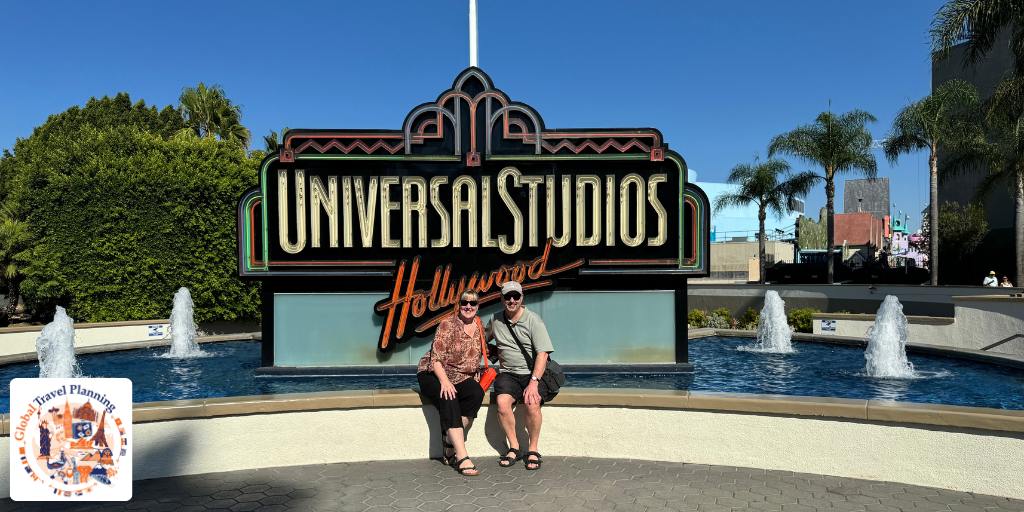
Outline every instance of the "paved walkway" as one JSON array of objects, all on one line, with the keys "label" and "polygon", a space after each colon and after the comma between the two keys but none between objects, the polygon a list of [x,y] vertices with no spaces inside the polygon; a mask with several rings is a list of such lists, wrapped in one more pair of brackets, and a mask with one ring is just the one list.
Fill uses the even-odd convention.
[{"label": "paved walkway", "polygon": [[932,511],[1024,511],[1024,501],[938,489],[798,473],[741,468],[628,460],[548,457],[541,471],[525,471],[521,461],[510,469],[498,468],[492,455],[476,461],[483,471],[479,477],[462,477],[438,462],[422,460],[332,464],[240,471],[135,482],[134,500],[124,503],[101,503],[66,506],[49,503],[20,503],[0,499],[0,509],[9,512],[35,510],[138,510],[184,512],[211,510],[259,511],[380,511],[401,509],[462,512],[525,510],[538,512],[562,510],[662,511],[667,510],[726,511],[730,510],[919,512]]}]

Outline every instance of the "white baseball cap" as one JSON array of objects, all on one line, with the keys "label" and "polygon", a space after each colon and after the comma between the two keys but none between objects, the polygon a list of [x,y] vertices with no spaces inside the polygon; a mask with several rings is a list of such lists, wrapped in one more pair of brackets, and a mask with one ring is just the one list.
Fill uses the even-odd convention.
[{"label": "white baseball cap", "polygon": [[520,283],[516,281],[511,280],[506,282],[502,285],[501,292],[502,295],[515,291],[521,294],[523,293],[522,287]]}]

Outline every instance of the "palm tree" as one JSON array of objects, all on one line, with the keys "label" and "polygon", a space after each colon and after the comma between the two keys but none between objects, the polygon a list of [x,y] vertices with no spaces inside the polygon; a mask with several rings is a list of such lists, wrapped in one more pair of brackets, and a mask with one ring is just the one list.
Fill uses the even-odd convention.
[{"label": "palm tree", "polygon": [[11,209],[5,207],[0,214],[0,272],[7,286],[6,298],[7,302],[2,315],[8,321],[14,316],[20,297],[20,285],[23,278],[21,273],[20,256],[28,247],[31,237],[27,223],[18,219],[11,214]]},{"label": "palm tree", "polygon": [[[952,80],[942,84],[930,95],[905,107],[894,120],[891,131],[883,145],[886,156],[893,165],[897,162],[899,155],[925,149],[929,150],[930,186],[930,202],[929,213],[931,219],[939,219],[938,188],[938,175],[939,171],[938,154],[940,149],[947,152],[981,144],[984,140],[980,121],[978,117],[979,101],[976,88],[963,80]],[[929,228],[930,252],[929,256],[930,284],[934,286],[938,285],[938,222],[931,222]]]},{"label": "palm tree", "polygon": [[793,175],[789,174],[790,166],[786,161],[770,159],[760,163],[736,165],[727,179],[727,183],[739,185],[738,191],[719,196],[715,204],[716,211],[732,206],[745,206],[754,202],[758,207],[759,230],[758,234],[759,246],[759,283],[765,283],[766,252],[765,247],[766,243],[765,222],[768,210],[778,217],[791,211],[789,206],[793,197],[804,196],[820,177],[813,172],[804,172]]},{"label": "palm tree", "polygon": [[239,106],[233,104],[226,96],[222,88],[216,85],[208,87],[201,81],[196,87],[185,87],[179,99],[180,104],[179,109],[185,122],[186,129],[191,131],[200,137],[218,137],[222,140],[236,141],[247,147],[250,137],[250,131],[240,123],[241,111]]},{"label": "palm tree", "polygon": [[853,110],[838,116],[829,111],[820,113],[813,124],[801,126],[790,132],[774,137],[769,145],[769,158],[783,153],[822,167],[824,173],[821,177],[825,183],[827,218],[827,279],[830,284],[834,282],[834,213],[835,175],[846,172],[859,171],[872,180],[877,174],[877,163],[871,151],[872,135],[864,125],[877,119],[869,113],[861,110]]},{"label": "palm tree", "polygon": [[265,148],[265,152],[269,154],[276,153],[279,149],[280,144],[279,140],[279,136],[277,132],[272,129],[268,134],[263,136],[264,144]]},{"label": "palm tree", "polygon": [[1009,31],[1009,46],[1015,57],[1014,74],[1000,84],[990,101],[986,121],[992,143],[986,159],[991,171],[979,188],[978,195],[984,195],[996,181],[1009,181],[1013,183],[1015,202],[1015,247],[1016,277],[1018,284],[1024,277],[1024,177],[1021,169],[1024,152],[1021,133],[1024,116],[1024,18],[1024,0],[950,0],[936,14],[931,30],[933,50],[945,55],[954,45],[966,43],[965,65],[975,64],[992,49],[1004,31]]},{"label": "palm tree", "polygon": [[266,153],[270,154],[278,152],[280,146],[283,142],[282,137],[288,130],[287,126],[279,133],[273,130],[263,137],[264,144]]},{"label": "palm tree", "polygon": [[947,54],[951,47],[966,42],[965,65],[974,64],[991,50],[1004,29],[1012,28],[1010,36],[1010,48],[1015,54],[1016,73],[1024,72],[1024,0],[950,0],[938,10],[932,24],[931,31],[933,50],[941,54]]},{"label": "palm tree", "polygon": [[1009,183],[1013,189],[1015,206],[1015,250],[1016,282],[1021,283],[1024,278],[1024,76],[1018,75],[1005,80],[998,85],[990,101],[986,116],[986,121],[990,143],[984,160],[988,165],[989,173],[978,187],[978,198],[982,197],[998,182]]}]

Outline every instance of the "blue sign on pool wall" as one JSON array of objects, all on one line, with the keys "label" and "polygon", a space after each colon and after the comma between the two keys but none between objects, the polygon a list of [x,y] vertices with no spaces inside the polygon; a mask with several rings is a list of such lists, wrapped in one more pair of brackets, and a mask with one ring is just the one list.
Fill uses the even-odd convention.
[{"label": "blue sign on pool wall", "polygon": [[[522,282],[529,307],[540,308],[553,334],[565,330],[556,346],[561,362],[589,364],[686,362],[685,303],[686,277],[707,275],[709,206],[705,193],[687,181],[684,158],[670,149],[657,129],[547,129],[539,113],[494,87],[489,76],[478,68],[468,68],[434,101],[415,107],[397,130],[292,130],[286,133],[280,149],[262,162],[259,186],[242,195],[238,206],[239,273],[264,282],[263,365],[285,367],[415,364],[432,329],[451,313],[463,289],[478,290],[483,308],[497,307],[501,283],[511,280]],[[649,332],[619,333],[629,323]]]}]

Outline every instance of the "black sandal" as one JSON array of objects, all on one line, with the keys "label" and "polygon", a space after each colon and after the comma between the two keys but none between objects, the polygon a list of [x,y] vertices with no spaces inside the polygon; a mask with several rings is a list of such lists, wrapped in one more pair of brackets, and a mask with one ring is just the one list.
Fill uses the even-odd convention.
[{"label": "black sandal", "polygon": [[[520,450],[516,448],[509,448],[506,452],[505,456],[500,457],[498,463],[500,467],[510,467],[514,465],[516,461],[521,460]],[[515,453],[515,457],[508,457],[507,453]]]},{"label": "black sandal", "polygon": [[[466,461],[472,459],[468,456],[454,462],[453,466],[458,473],[463,476],[478,476],[479,472],[474,464],[467,467],[461,467],[461,464]],[[467,475],[465,471],[477,471],[476,473]]]},{"label": "black sandal", "polygon": [[[441,459],[442,463],[446,465],[450,466],[454,463],[455,459],[455,449],[453,445],[444,437],[442,437],[443,451]],[[450,449],[452,455],[448,455]]]},{"label": "black sandal", "polygon": [[[539,470],[543,461],[540,453],[533,451],[528,451],[524,460],[524,465],[527,470]],[[531,456],[536,456],[535,460],[530,459]],[[531,467],[532,464],[535,467]]]}]

